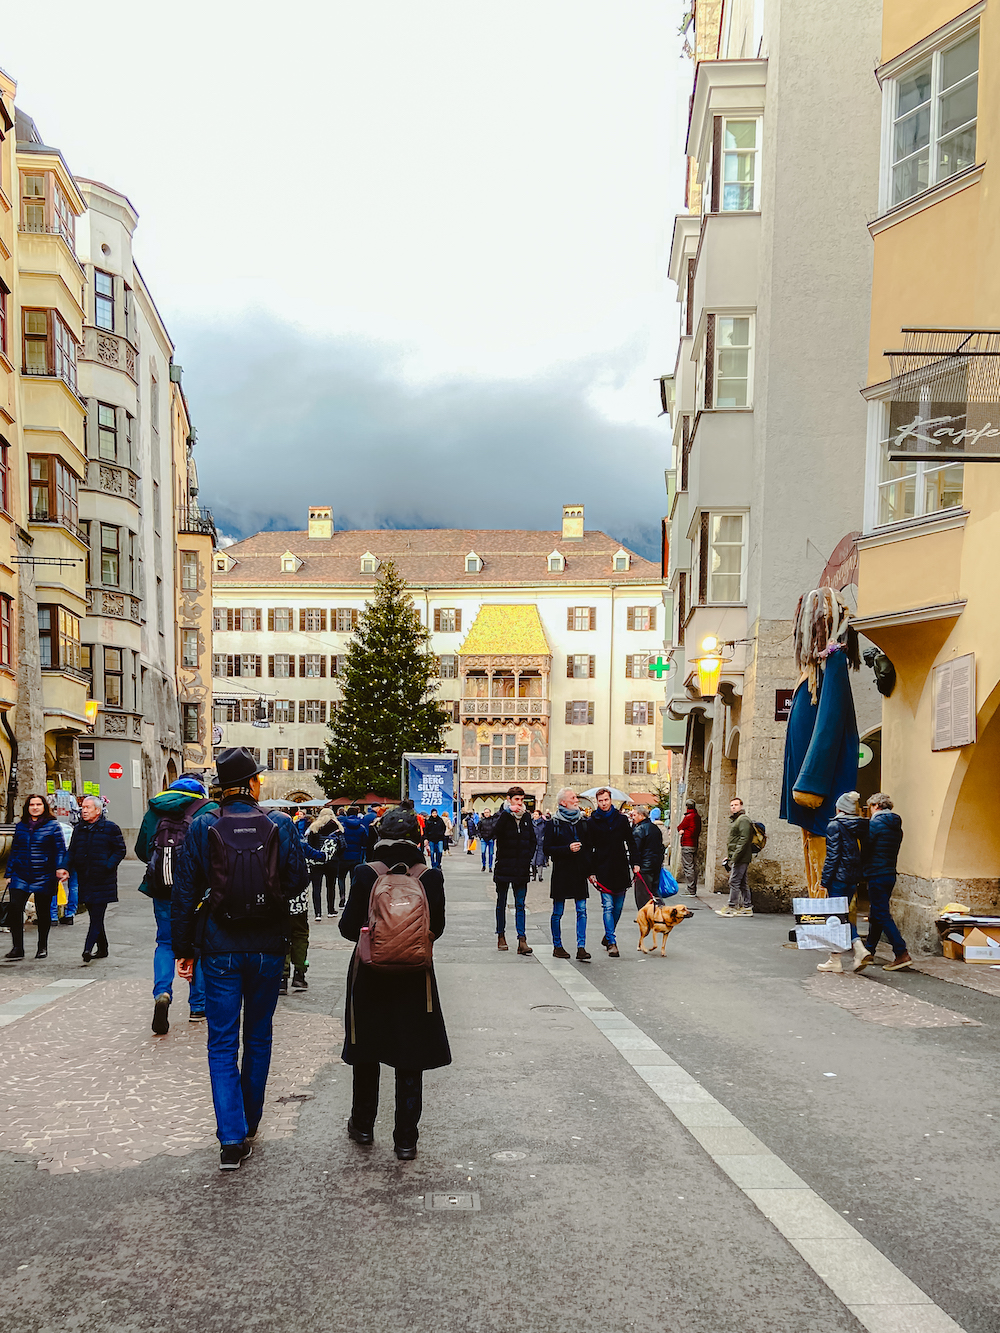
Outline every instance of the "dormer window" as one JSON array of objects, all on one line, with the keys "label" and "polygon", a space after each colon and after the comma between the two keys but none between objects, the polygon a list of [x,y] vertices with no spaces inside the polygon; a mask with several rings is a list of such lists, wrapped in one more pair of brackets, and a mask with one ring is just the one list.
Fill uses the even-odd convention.
[{"label": "dormer window", "polygon": [[377,573],[380,563],[378,558],[370,551],[366,551],[361,558],[361,573],[370,575]]},{"label": "dormer window", "polygon": [[620,547],[613,557],[613,570],[616,572],[626,572],[630,569],[631,557],[629,553]]},{"label": "dormer window", "polygon": [[281,557],[281,572],[294,574],[301,568],[304,562],[293,553],[287,550]]},{"label": "dormer window", "polygon": [[479,573],[483,567],[483,562],[476,552],[472,551],[465,557],[465,572],[470,573]]},{"label": "dormer window", "polygon": [[214,568],[217,572],[228,573],[237,564],[236,560],[229,556],[224,552],[218,552],[214,558]]},{"label": "dormer window", "polygon": [[554,550],[548,557],[548,572],[553,573],[562,573],[565,569],[565,559],[558,550]]}]

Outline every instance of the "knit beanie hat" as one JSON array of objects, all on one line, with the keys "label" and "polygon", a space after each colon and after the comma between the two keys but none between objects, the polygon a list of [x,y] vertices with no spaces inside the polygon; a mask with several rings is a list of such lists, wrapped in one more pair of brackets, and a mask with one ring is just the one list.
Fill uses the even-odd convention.
[{"label": "knit beanie hat", "polygon": [[845,793],[839,797],[836,803],[836,812],[855,816],[859,815],[859,806],[860,796],[857,791],[851,791]]}]

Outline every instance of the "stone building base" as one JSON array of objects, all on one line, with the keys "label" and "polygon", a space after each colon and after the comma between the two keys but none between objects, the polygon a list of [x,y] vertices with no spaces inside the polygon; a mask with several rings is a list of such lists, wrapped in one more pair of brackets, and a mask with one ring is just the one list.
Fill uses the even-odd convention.
[{"label": "stone building base", "polygon": [[906,874],[899,874],[891,901],[892,913],[912,953],[941,953],[941,947],[934,921],[944,906],[951,902],[961,903],[975,913],[1000,915],[1000,882],[996,879],[927,879]]}]

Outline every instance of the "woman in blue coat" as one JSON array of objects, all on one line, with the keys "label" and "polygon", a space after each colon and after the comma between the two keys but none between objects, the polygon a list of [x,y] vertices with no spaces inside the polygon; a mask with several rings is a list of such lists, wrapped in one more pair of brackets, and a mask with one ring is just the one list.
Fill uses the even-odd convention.
[{"label": "woman in blue coat", "polygon": [[58,823],[45,797],[32,793],[25,802],[21,820],[16,825],[6,869],[11,907],[8,922],[14,947],[4,956],[9,960],[24,959],[23,927],[24,911],[28,898],[34,894],[38,930],[37,959],[47,958],[47,945],[51,919],[52,899],[56,893],[58,880],[68,879],[66,846]]},{"label": "woman in blue coat", "polygon": [[107,905],[118,901],[117,886],[117,867],[127,854],[120,826],[106,818],[100,797],[86,796],[81,804],[81,821],[74,829],[68,853],[68,866],[77,872],[79,887],[79,899],[87,905],[89,922],[88,932],[82,956],[86,964],[94,958],[106,958],[109,952],[104,922]]}]

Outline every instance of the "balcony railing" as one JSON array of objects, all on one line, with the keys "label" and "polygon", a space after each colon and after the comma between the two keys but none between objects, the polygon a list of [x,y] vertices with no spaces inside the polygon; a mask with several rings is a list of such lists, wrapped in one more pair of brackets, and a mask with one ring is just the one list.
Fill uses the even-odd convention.
[{"label": "balcony railing", "polygon": [[29,518],[29,525],[44,524],[50,526],[60,526],[65,528],[84,543],[88,543],[88,537],[79,524],[68,517],[51,515],[37,511],[32,511]]},{"label": "balcony railing", "polygon": [[461,714],[463,718],[506,718],[549,717],[551,713],[551,701],[543,698],[469,698],[461,700]]},{"label": "balcony railing", "polygon": [[540,766],[487,766],[477,765],[467,766],[463,760],[461,767],[461,781],[494,781],[498,783],[506,783],[518,781],[543,781],[547,779],[548,768]]},{"label": "balcony railing", "polygon": [[134,594],[103,587],[87,586],[87,615],[100,615],[137,624],[142,624],[142,599]]},{"label": "balcony railing", "polygon": [[52,368],[48,366],[43,367],[22,365],[22,376],[30,378],[42,378],[52,380],[61,380],[83,404],[84,400],[77,387],[76,370],[75,365],[70,373],[58,373]]},{"label": "balcony railing", "polygon": [[177,533],[208,535],[216,542],[217,537],[217,531],[211,511],[195,506],[179,508],[177,514]]},{"label": "balcony railing", "polygon": [[84,343],[80,354],[81,359],[92,361],[124,371],[133,381],[137,380],[137,351],[131,342],[121,334],[111,331],[101,330],[89,325],[84,328]]}]

